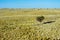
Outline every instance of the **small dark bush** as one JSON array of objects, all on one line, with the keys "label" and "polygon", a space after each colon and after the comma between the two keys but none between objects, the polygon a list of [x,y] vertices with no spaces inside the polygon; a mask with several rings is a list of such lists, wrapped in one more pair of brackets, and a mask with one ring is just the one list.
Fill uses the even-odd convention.
[{"label": "small dark bush", "polygon": [[37,16],[37,21],[41,22],[46,18],[43,16],[39,16],[38,18]]}]

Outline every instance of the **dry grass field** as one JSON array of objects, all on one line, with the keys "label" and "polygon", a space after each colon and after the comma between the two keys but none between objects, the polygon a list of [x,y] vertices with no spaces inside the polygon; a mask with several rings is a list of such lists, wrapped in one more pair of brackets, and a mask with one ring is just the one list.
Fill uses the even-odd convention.
[{"label": "dry grass field", "polygon": [[[11,8],[13,9],[4,8],[6,9],[2,8],[4,9],[0,9],[0,40],[60,40],[60,9],[15,9]],[[41,22],[37,21],[36,18],[41,16],[44,16],[46,18]],[[56,21],[52,23],[42,24],[45,22],[46,22],[49,21]]]}]

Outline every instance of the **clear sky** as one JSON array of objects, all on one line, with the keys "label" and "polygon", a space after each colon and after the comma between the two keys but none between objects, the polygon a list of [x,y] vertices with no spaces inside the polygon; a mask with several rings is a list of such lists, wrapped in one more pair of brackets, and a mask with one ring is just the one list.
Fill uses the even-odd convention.
[{"label": "clear sky", "polygon": [[60,0],[0,0],[0,8],[60,8]]}]

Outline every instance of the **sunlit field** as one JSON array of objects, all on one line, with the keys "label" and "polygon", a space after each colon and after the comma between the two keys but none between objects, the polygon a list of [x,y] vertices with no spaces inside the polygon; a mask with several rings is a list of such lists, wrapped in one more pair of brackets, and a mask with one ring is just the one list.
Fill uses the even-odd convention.
[{"label": "sunlit field", "polygon": [[[20,9],[22,8],[18,9],[12,9],[14,8],[10,9],[7,8],[3,9],[5,8],[1,9],[0,10],[0,40],[60,40],[60,9],[40,9],[42,8],[38,9],[33,8],[35,9]],[[37,17],[42,17],[40,16],[44,16],[44,20],[41,22],[40,23],[37,19]],[[44,24],[44,22],[49,22],[50,21],[54,21],[56,22],[48,23]]]}]

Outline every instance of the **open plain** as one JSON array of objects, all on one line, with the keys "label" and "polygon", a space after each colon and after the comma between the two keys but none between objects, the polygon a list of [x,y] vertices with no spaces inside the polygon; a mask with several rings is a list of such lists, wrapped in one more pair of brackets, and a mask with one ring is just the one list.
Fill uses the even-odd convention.
[{"label": "open plain", "polygon": [[[14,8],[10,9],[7,8],[3,9],[5,8],[1,9],[0,10],[0,40],[60,40],[60,9],[20,9],[22,8],[18,9],[12,9]],[[40,16],[44,16],[44,20],[41,22],[37,21],[37,17],[42,17]],[[47,23],[45,25],[44,22],[49,22],[50,21],[55,21],[51,23]]]}]

